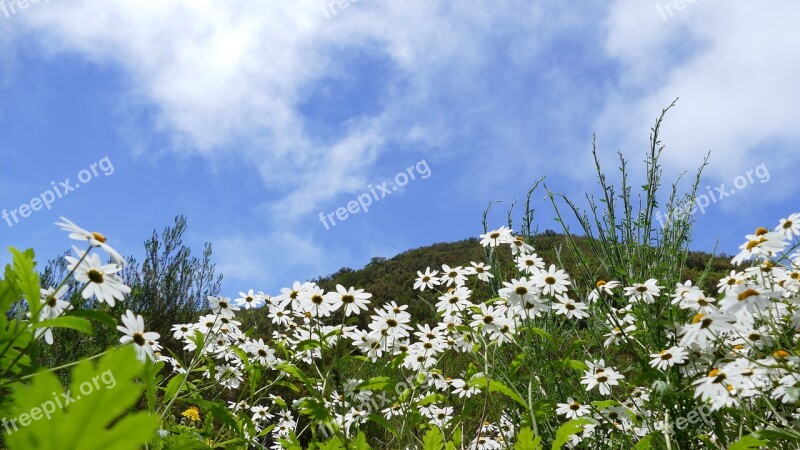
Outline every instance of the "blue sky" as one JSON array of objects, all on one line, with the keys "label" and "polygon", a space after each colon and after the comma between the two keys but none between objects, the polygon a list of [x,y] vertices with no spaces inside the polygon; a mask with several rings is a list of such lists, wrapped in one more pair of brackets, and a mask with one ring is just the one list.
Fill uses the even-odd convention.
[{"label": "blue sky", "polygon": [[[366,264],[373,256],[389,257],[410,248],[479,235],[482,210],[493,200],[521,200],[535,180],[545,175],[549,189],[579,198],[587,191],[597,194],[590,152],[593,132],[608,169],[616,167],[615,153],[622,150],[639,172],[654,118],[676,97],[682,98],[663,127],[665,180],[696,170],[706,152],[712,153],[703,186],[732,188],[737,176],[755,175],[734,194],[711,204],[698,219],[693,248],[734,252],[745,234],[798,210],[799,112],[800,35],[791,19],[800,13],[800,3],[779,0],[766,7],[743,1],[656,2],[641,0],[587,2],[578,6],[559,1],[528,1],[360,0],[342,8],[313,0],[220,3],[202,0],[174,0],[150,3],[127,0],[44,1],[0,11],[0,209],[15,210],[67,179],[78,188],[14,223],[0,219],[0,245],[36,248],[42,261],[69,247],[66,236],[51,224],[62,215],[89,229],[103,232],[121,253],[142,257],[142,241],[183,213],[188,219],[187,243],[199,252],[204,242],[211,242],[227,296],[249,287],[271,293],[292,282]],[[327,230],[320,220],[399,173],[416,173],[405,186],[386,185],[392,193]],[[550,206],[536,195],[538,227],[557,229]],[[503,205],[490,216],[495,226],[504,224]]]}]

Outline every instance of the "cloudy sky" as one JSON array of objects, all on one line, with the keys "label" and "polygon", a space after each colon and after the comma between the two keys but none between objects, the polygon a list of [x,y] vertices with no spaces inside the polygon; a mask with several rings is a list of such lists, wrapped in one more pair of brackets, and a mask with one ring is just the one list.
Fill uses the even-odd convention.
[{"label": "cloudy sky", "polygon": [[[248,287],[271,293],[292,282],[330,273],[343,266],[362,267],[373,256],[389,257],[410,248],[479,235],[482,212],[490,201],[521,199],[535,180],[545,175],[549,189],[576,197],[597,190],[590,152],[593,132],[597,134],[600,155],[613,171],[616,152],[622,151],[640,172],[651,127],[661,109],[680,97],[663,128],[665,179],[694,172],[708,151],[712,155],[701,189],[714,192],[721,184],[735,193],[712,203],[698,220],[693,247],[734,252],[745,234],[797,211],[800,115],[799,3],[698,0],[694,2],[629,0],[595,2],[438,0],[285,1],[133,0],[5,0],[0,7],[0,209],[17,213],[0,219],[0,245],[35,248],[44,260],[67,248],[70,242],[52,223],[63,215],[87,228],[104,232],[122,253],[141,256],[143,240],[182,213],[189,219],[187,242],[196,249],[211,241],[228,296]],[[557,229],[551,208],[537,194],[538,227]],[[503,225],[503,206],[490,215],[494,226]]]}]

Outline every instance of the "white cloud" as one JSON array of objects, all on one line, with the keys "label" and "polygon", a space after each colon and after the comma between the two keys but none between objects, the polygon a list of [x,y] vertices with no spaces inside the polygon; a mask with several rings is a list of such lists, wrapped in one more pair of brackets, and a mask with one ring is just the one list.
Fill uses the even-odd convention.
[{"label": "white cloud", "polygon": [[[794,19],[800,14],[800,3],[784,0],[767,4],[748,2],[697,1],[677,10],[665,20],[656,10],[656,2],[617,0],[613,4],[606,24],[608,28],[607,52],[618,61],[621,70],[617,92],[610,97],[605,113],[598,123],[601,137],[619,132],[620,143],[646,142],[648,131],[659,111],[677,97],[682,98],[668,116],[662,138],[667,147],[664,159],[676,170],[694,170],[709,150],[713,153],[707,173],[716,179],[726,180],[763,162],[778,167],[800,162],[800,152],[791,149],[800,144],[800,129],[793,123],[800,114],[800,91],[793,89],[800,77],[800,60],[792,57],[800,46],[800,35]],[[777,196],[789,186],[776,184],[771,186],[771,192]]]}]

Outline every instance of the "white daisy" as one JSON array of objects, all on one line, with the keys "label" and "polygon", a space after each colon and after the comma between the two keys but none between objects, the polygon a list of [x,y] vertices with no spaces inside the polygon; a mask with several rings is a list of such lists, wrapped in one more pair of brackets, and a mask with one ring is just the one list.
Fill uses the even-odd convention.
[{"label": "white daisy", "polygon": [[117,329],[126,334],[119,339],[122,344],[133,343],[136,351],[137,357],[141,362],[146,362],[149,357],[150,361],[155,359],[153,345],[161,336],[156,332],[144,332],[144,322],[141,315],[135,315],[130,310],[126,310],[126,314],[121,317],[124,326],[117,326]]},{"label": "white daisy", "polygon": [[77,258],[70,256],[65,257],[69,264],[68,269],[75,270],[74,275],[75,279],[82,283],[86,283],[82,291],[82,298],[87,299],[93,296],[99,301],[108,303],[111,307],[115,305],[116,300],[123,300],[125,294],[130,293],[131,289],[127,286],[115,275],[120,269],[116,264],[102,264],[98,255],[94,254],[87,255],[73,246],[73,249],[79,257]]}]

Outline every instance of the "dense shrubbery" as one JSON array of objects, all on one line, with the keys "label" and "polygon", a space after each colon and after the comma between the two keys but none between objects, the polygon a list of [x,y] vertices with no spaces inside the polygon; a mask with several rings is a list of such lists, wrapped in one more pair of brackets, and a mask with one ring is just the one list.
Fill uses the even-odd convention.
[{"label": "dense shrubbery", "polygon": [[[491,230],[486,225],[477,248],[472,241],[461,247],[469,262],[458,265],[448,258],[404,276],[414,295],[379,303],[370,293],[327,280],[293,284],[274,296],[248,290],[235,299],[209,294],[209,310],[195,320],[152,332],[141,316],[127,309],[119,325],[109,312],[137,295],[118,274],[123,262],[101,234],[88,232],[65,220],[60,226],[88,245],[68,256],[64,279],[53,278],[41,289],[31,252],[13,251],[14,261],[0,282],[0,329],[0,383],[5,445],[13,450],[32,448],[96,449],[173,448],[463,449],[620,448],[797,448],[800,438],[798,331],[800,327],[800,212],[749,235],[734,260],[752,265],[728,273],[712,287],[707,281],[714,262],[707,258],[705,270],[691,272],[689,255],[690,217],[656,229],[653,219],[660,182],[658,121],[654,129],[641,201],[633,199],[623,159],[622,188],[616,194],[597,164],[604,196],[599,206],[591,198],[587,214],[563,197],[547,192],[560,219],[564,205],[575,214],[586,240],[579,240],[565,225],[564,236],[532,234],[532,212],[527,204],[517,233],[512,224]],[[54,344],[54,330],[66,328],[83,334],[119,329],[122,343],[73,365],[68,390],[49,371],[39,372],[33,356],[41,341]],[[367,268],[374,291],[393,277],[390,261],[374,260]],[[562,250],[543,258],[542,238],[563,240]],[[691,191],[679,199],[674,188],[665,210],[694,197],[699,174]],[[167,354],[160,343],[168,334],[182,346]],[[147,283],[132,284],[158,297],[166,291]],[[333,280],[355,280],[359,273],[343,270]],[[186,305],[199,307],[203,298],[191,294]],[[111,255],[113,262],[104,265],[97,253]]]}]

